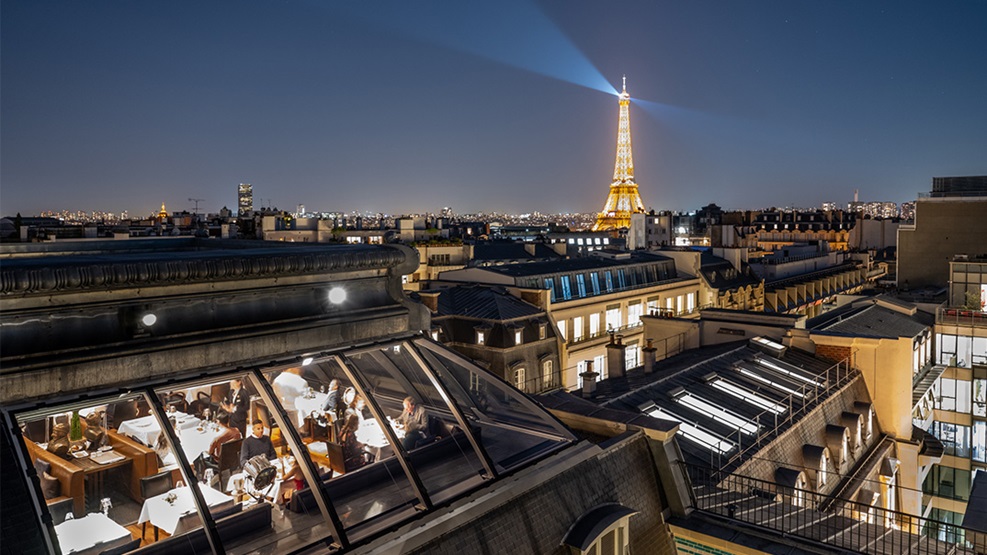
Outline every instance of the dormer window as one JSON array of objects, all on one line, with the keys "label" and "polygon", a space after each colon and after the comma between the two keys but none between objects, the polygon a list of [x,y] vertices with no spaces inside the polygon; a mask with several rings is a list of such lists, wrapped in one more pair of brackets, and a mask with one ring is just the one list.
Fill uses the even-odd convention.
[{"label": "dormer window", "polygon": [[521,345],[523,342],[523,329],[519,328],[514,330],[514,339],[515,345]]},{"label": "dormer window", "polygon": [[486,337],[485,331],[477,330],[476,333],[476,341],[478,345],[485,345]]},{"label": "dormer window", "polygon": [[539,340],[543,340],[546,339],[547,335],[547,327],[545,323],[540,323],[539,326]]}]

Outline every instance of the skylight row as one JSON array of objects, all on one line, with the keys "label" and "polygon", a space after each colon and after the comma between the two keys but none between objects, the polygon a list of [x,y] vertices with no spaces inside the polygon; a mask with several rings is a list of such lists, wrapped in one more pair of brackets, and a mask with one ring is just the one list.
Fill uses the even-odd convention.
[{"label": "skylight row", "polygon": [[742,430],[746,434],[753,435],[757,434],[760,426],[736,414],[716,406],[705,400],[694,395],[687,393],[686,395],[676,398],[676,401],[701,413],[725,425]]},{"label": "skylight row", "polygon": [[657,407],[647,413],[651,416],[668,420],[674,421],[679,423],[679,430],[685,438],[704,447],[715,451],[721,454],[725,454],[731,451],[735,447],[732,443],[721,438],[681,419]]},{"label": "skylight row", "polygon": [[799,391],[770,379],[760,374],[742,366],[739,366],[735,368],[741,374],[754,380],[770,386],[778,390],[797,397],[804,399],[805,395]]},{"label": "skylight row", "polygon": [[733,396],[756,406],[762,409],[770,411],[776,414],[782,414],[787,410],[784,406],[769,400],[730,382],[724,379],[720,378],[710,383],[710,385]]},{"label": "skylight row", "polygon": [[780,364],[769,361],[762,358],[757,358],[756,362],[760,365],[771,369],[782,374],[815,386],[822,386],[825,380],[821,380],[814,378],[805,376],[800,373],[784,367]]}]

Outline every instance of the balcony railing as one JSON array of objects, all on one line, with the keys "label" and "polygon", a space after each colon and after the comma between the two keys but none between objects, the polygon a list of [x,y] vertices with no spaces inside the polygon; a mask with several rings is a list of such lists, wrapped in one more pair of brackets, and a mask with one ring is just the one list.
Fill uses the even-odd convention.
[{"label": "balcony railing", "polygon": [[939,308],[937,312],[936,324],[940,324],[964,326],[987,327],[987,312],[963,308]]},{"label": "balcony railing", "polygon": [[987,536],[956,525],[846,499],[834,499],[828,495],[749,477],[726,473],[706,467],[684,464],[684,469],[690,480],[695,508],[722,518],[743,522],[809,541],[855,552],[878,554],[900,553],[950,555],[987,553]]}]

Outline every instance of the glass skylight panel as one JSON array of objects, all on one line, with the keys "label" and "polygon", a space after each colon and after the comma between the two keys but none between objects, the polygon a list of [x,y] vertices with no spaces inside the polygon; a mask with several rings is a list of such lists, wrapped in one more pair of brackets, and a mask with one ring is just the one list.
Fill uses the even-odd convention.
[{"label": "glass skylight panel", "polygon": [[786,411],[785,407],[738,386],[721,378],[710,383],[710,385],[735,397],[745,401],[758,407],[772,412],[776,414],[782,414]]},{"label": "glass skylight panel", "polygon": [[751,370],[741,367],[737,367],[736,370],[743,375],[748,377],[756,381],[763,383],[789,394],[800,398],[804,398],[804,394],[794,389],[781,384]]},{"label": "glass skylight panel", "polygon": [[679,423],[679,430],[685,438],[704,447],[715,451],[721,454],[725,454],[729,452],[734,448],[734,444],[685,421],[682,419],[658,408],[655,408],[647,413],[654,417],[674,421]]},{"label": "glass skylight panel", "polygon": [[741,430],[745,433],[751,435],[756,435],[760,427],[751,421],[731,412],[716,406],[705,400],[689,393],[685,395],[677,398],[676,401],[682,404],[708,416],[721,423]]},{"label": "glass skylight panel", "polygon": [[778,350],[783,350],[785,349],[784,345],[775,342],[763,337],[756,337],[751,340],[762,345]]},{"label": "glass skylight panel", "polygon": [[785,375],[816,386],[823,385],[824,380],[822,382],[814,378],[807,377],[796,371],[784,367],[780,364],[766,360],[763,358],[757,358],[756,362],[762,366],[769,368]]}]

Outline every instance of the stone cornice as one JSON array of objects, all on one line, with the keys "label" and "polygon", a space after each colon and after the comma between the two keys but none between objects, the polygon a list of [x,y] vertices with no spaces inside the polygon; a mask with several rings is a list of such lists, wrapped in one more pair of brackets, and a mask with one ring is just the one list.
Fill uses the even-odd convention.
[{"label": "stone cornice", "polygon": [[150,252],[106,255],[99,253],[5,260],[0,267],[0,296],[11,297],[27,295],[78,292],[94,289],[102,290],[239,280],[373,270],[389,270],[408,265],[411,256],[417,266],[417,256],[409,249],[369,246],[331,246],[277,247],[260,244],[258,249],[217,249],[170,252]]}]

